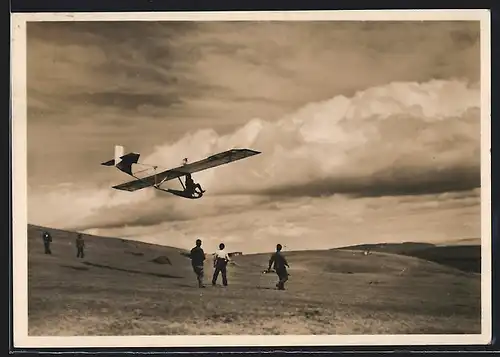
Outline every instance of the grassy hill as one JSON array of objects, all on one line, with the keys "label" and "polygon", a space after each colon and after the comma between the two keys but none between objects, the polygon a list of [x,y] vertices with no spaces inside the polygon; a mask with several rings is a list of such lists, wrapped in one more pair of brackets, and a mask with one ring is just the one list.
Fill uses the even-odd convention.
[{"label": "grassy hill", "polygon": [[260,274],[267,266],[269,254],[246,255],[235,257],[235,264],[228,267],[229,288],[208,285],[212,272],[210,261],[205,266],[207,289],[198,289],[188,258],[182,257],[180,249],[114,238],[86,236],[86,255],[84,259],[76,259],[75,233],[49,229],[53,237],[52,255],[44,255],[40,227],[28,226],[29,272],[28,283],[29,335],[154,335],[177,334],[391,334],[480,333],[480,275],[406,255],[377,252],[364,256],[361,251],[343,249],[316,251],[286,252],[291,268],[286,292],[275,290],[276,274]]}]

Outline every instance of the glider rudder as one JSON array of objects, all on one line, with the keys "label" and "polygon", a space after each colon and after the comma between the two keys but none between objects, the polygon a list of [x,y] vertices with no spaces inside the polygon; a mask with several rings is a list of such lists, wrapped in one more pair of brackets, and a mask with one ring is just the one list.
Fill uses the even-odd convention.
[{"label": "glider rudder", "polygon": [[114,152],[114,158],[115,166],[119,166],[118,165],[121,161],[121,157],[124,156],[124,147],[119,145],[115,145]]},{"label": "glider rudder", "polygon": [[116,166],[121,160],[121,158],[124,154],[124,147],[119,145],[115,145],[114,154],[114,159],[109,160],[105,162],[101,163],[101,165],[108,166]]}]

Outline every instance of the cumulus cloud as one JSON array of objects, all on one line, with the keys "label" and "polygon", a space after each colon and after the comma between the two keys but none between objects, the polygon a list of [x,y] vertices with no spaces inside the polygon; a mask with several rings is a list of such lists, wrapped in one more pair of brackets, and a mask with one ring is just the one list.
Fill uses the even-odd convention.
[{"label": "cumulus cloud", "polygon": [[[227,135],[218,135],[214,130],[199,130],[189,134],[177,141],[156,147],[153,153],[141,159],[143,163],[158,164],[165,168],[179,166],[179,159],[187,155],[192,161],[234,147],[248,147],[262,151],[262,154],[233,163],[195,174],[195,179],[200,182],[208,192],[204,200],[196,201],[183,200],[149,189],[133,193],[114,191],[108,186],[96,190],[64,186],[41,193],[35,191],[30,195],[31,219],[51,224],[84,229],[130,226],[149,227],[165,222],[192,221],[201,217],[214,222],[215,216],[226,216],[260,209],[271,201],[281,202],[288,197],[316,197],[342,193],[354,196],[419,195],[438,193],[438,198],[453,200],[456,194],[448,191],[469,190],[479,187],[479,93],[476,87],[457,81],[431,81],[426,83],[395,83],[362,91],[351,97],[336,97],[326,101],[311,104],[274,122],[255,119]],[[259,227],[259,232],[267,236],[279,231],[278,226]],[[39,211],[42,205],[52,207],[51,211]],[[176,188],[179,184],[174,181],[165,185]],[[286,231],[281,223],[281,235]],[[298,219],[289,209],[288,214]]]},{"label": "cumulus cloud", "polygon": [[397,81],[424,82],[433,79],[465,79],[473,82],[479,80],[479,26],[477,22],[249,22],[71,22],[32,22],[27,27],[28,161],[31,184],[48,183],[56,184],[59,180],[84,182],[94,180],[87,173],[95,171],[95,165],[117,142],[146,153],[153,144],[177,140],[194,128],[214,129],[218,134],[229,134],[255,117],[271,122],[310,103],[317,103],[341,95],[350,97],[359,91]]},{"label": "cumulus cloud", "polygon": [[478,88],[459,81],[432,81],[424,83],[393,83],[359,92],[352,97],[338,96],[324,102],[312,103],[273,123],[256,118],[229,135],[218,135],[214,130],[199,130],[187,135],[176,142],[157,147],[144,161],[177,167],[179,157],[190,156],[191,161],[234,147],[247,147],[261,151],[261,155],[195,175],[211,193],[235,194],[239,192],[290,195],[327,195],[337,193],[348,193],[366,195],[406,194],[473,189],[480,184],[480,123],[479,110],[480,94]]}]

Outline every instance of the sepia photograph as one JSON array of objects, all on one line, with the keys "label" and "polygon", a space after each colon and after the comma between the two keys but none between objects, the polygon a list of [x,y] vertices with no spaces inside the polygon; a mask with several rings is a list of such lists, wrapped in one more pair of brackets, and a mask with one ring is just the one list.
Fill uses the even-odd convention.
[{"label": "sepia photograph", "polygon": [[24,346],[125,346],[397,344],[487,343],[491,337],[489,186],[490,110],[489,13],[477,11],[331,12],[230,13],[13,14],[12,60],[13,114],[13,171],[14,339]]}]

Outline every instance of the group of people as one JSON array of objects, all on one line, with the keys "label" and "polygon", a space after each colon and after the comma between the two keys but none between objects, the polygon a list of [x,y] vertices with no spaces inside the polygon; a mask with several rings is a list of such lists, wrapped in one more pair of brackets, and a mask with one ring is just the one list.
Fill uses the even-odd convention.
[{"label": "group of people", "polygon": [[[281,290],[285,290],[284,286],[288,279],[289,275],[287,269],[289,266],[287,260],[281,253],[282,248],[281,244],[277,244],[276,248],[276,252],[272,254],[269,260],[269,265],[266,272],[271,272],[273,268],[279,279],[276,285],[277,289]],[[213,263],[214,271],[212,277],[212,285],[215,286],[220,273],[222,277],[222,282],[223,286],[228,286],[227,271],[227,266],[231,259],[228,253],[226,252],[224,243],[220,243],[219,248],[215,253]],[[204,264],[206,259],[206,255],[202,248],[202,241],[197,238],[195,247],[193,247],[188,255],[191,260],[193,270],[197,276],[198,286],[201,288],[206,288],[203,282],[204,278]],[[77,258],[84,258],[84,254],[85,242],[82,234],[78,233],[75,243],[77,250]],[[51,247],[52,237],[48,231],[43,231],[42,236],[45,250],[45,254],[52,254]]]},{"label": "group of people", "polygon": [[[279,290],[285,290],[285,284],[288,280],[289,275],[287,269],[289,265],[286,259],[281,253],[282,247],[281,243],[276,245],[276,252],[272,254],[269,260],[269,264],[266,272],[271,272],[272,267],[278,276],[279,280],[275,287]],[[218,250],[215,252],[213,261],[214,271],[212,278],[212,286],[216,285],[219,274],[221,274],[223,286],[228,286],[227,273],[227,265],[231,259],[225,249],[224,243],[221,243]],[[201,246],[203,242],[197,238],[195,247],[191,249],[189,256],[191,260],[193,271],[195,272],[197,279],[199,288],[206,288],[203,282],[204,278],[204,265],[206,258],[206,256]]]},{"label": "group of people", "polygon": [[[212,285],[216,285],[219,274],[223,275],[222,276],[222,282],[224,286],[228,286],[227,275],[227,265],[231,259],[230,259],[229,255],[225,250],[225,245],[221,243],[218,250],[215,252],[213,264],[214,268],[214,272],[212,278]],[[199,239],[196,240],[196,245],[190,252],[189,257],[191,261],[193,269],[197,277],[199,287],[204,288],[205,286],[203,282],[204,276],[204,263],[206,259],[206,255],[201,247],[202,243],[203,242]]]},{"label": "group of people", "polygon": [[[77,250],[77,258],[84,258],[84,254],[85,242],[82,234],[78,233],[76,238],[75,243]],[[51,255],[52,253],[51,249],[52,237],[50,233],[46,231],[42,232],[42,237],[44,245],[44,250],[45,254],[47,254]]]}]

